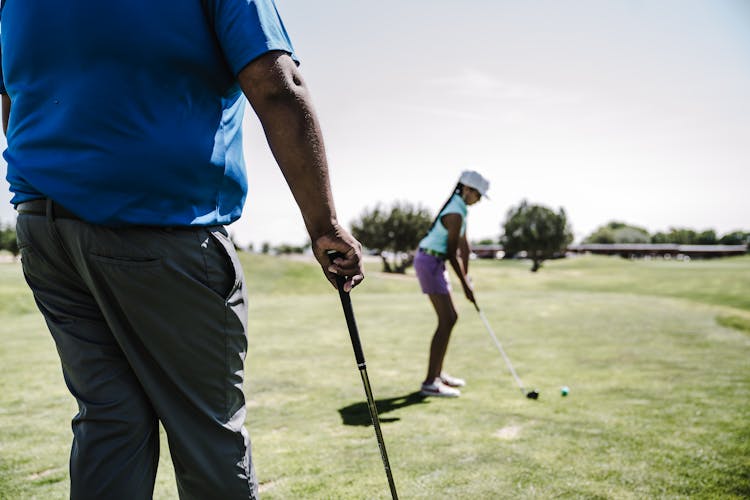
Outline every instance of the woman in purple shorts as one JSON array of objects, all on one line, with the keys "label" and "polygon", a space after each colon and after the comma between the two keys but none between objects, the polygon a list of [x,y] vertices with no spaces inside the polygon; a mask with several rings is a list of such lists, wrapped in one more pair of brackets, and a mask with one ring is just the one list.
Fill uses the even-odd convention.
[{"label": "woman in purple shorts", "polygon": [[427,375],[421,387],[421,394],[426,396],[457,397],[461,395],[458,387],[465,386],[464,380],[449,375],[442,370],[443,363],[451,333],[457,319],[457,314],[452,301],[445,262],[449,261],[460,280],[466,297],[469,301],[474,302],[474,297],[468,273],[469,255],[470,251],[466,236],[466,226],[467,206],[475,203],[485,196],[490,183],[476,171],[464,171],[452,194],[440,211],[427,235],[420,242],[414,266],[423,293],[428,295],[438,317],[438,324],[431,343]]}]

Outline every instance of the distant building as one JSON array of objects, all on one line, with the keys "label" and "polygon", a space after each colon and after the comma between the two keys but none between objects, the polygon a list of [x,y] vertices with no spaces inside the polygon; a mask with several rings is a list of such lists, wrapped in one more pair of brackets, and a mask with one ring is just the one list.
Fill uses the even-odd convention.
[{"label": "distant building", "polygon": [[748,251],[748,245],[690,245],[668,244],[580,244],[568,246],[568,252],[578,254],[619,255],[626,258],[660,257],[669,258],[708,258],[745,255]]},{"label": "distant building", "polygon": [[502,245],[496,244],[485,244],[483,245],[471,245],[471,251],[473,255],[477,258],[484,259],[500,259],[504,258],[505,254],[504,250]]}]

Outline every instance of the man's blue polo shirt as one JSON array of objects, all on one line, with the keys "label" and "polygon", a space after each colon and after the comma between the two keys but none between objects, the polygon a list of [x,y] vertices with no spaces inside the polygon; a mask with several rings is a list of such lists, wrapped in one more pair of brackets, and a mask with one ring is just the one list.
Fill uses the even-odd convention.
[{"label": "man's blue polo shirt", "polygon": [[240,216],[247,192],[241,130],[245,101],[235,77],[250,61],[269,51],[278,50],[293,54],[292,45],[272,0],[79,0],[67,3],[54,0],[5,0],[0,14],[3,82],[12,102],[5,155],[13,204],[47,196],[90,222],[107,225],[206,225],[231,223]]}]

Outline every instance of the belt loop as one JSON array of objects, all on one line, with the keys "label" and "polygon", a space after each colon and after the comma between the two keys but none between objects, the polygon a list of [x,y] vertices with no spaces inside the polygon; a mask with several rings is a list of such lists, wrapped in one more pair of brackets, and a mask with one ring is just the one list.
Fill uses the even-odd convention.
[{"label": "belt loop", "polygon": [[52,199],[48,198],[46,200],[46,213],[47,219],[50,223],[54,222],[54,211]]}]

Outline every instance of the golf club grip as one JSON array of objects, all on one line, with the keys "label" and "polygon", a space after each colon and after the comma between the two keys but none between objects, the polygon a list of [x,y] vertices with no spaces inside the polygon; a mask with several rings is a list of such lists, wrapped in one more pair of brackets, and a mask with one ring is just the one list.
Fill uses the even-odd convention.
[{"label": "golf club grip", "polygon": [[[346,277],[336,274],[335,279],[346,321],[357,365],[361,368],[365,366],[365,360],[351,301],[350,294],[344,291],[344,285],[346,281]],[[330,250],[326,253],[332,263],[337,258],[344,258],[343,254],[336,251]]]},{"label": "golf club grip", "polygon": [[343,283],[345,282],[345,278],[337,276],[336,278],[339,294],[349,333],[356,360],[358,367],[362,368],[365,367],[365,360],[356,322],[353,311],[350,295],[343,290]]}]

